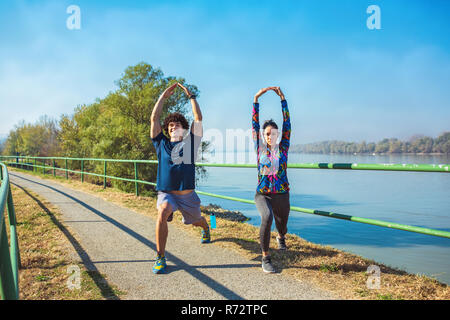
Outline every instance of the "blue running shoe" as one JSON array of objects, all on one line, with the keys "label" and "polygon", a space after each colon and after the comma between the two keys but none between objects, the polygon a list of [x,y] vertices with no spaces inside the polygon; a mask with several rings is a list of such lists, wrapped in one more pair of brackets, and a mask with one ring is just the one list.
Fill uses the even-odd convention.
[{"label": "blue running shoe", "polygon": [[208,228],[205,232],[205,230],[202,230],[202,236],[201,243],[210,243],[211,241],[210,234],[210,230],[208,226]]},{"label": "blue running shoe", "polygon": [[162,256],[158,255],[154,265],[153,268],[153,273],[158,274],[160,274],[165,273],[167,265],[165,256]]}]

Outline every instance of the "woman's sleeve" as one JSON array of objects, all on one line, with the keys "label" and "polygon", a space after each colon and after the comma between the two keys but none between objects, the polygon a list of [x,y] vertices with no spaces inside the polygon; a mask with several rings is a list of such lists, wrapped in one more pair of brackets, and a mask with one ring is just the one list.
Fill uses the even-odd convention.
[{"label": "woman's sleeve", "polygon": [[259,118],[259,103],[253,103],[252,120],[252,136],[254,144],[255,151],[258,153],[259,147],[259,135],[260,131]]},{"label": "woman's sleeve", "polygon": [[282,137],[280,143],[280,147],[283,152],[287,153],[290,145],[290,139],[291,129],[290,116],[288,107],[286,99],[281,101],[283,118]]}]

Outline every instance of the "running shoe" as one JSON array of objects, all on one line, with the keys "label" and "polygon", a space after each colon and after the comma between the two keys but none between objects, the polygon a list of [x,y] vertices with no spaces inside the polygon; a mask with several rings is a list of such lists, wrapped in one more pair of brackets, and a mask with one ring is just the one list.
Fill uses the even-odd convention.
[{"label": "running shoe", "polygon": [[165,256],[162,256],[158,255],[154,265],[153,268],[153,273],[158,274],[166,273],[165,272],[167,266]]},{"label": "running shoe", "polygon": [[287,250],[287,247],[285,242],[285,238],[278,238],[277,236],[278,248],[280,250]]},{"label": "running shoe", "polygon": [[202,236],[201,243],[210,243],[211,241],[210,234],[210,230],[208,226],[208,228],[205,232],[205,230],[202,230]]},{"label": "running shoe", "polygon": [[269,273],[275,273],[276,271],[273,265],[272,265],[270,256],[266,256],[262,258],[262,268],[264,272]]}]

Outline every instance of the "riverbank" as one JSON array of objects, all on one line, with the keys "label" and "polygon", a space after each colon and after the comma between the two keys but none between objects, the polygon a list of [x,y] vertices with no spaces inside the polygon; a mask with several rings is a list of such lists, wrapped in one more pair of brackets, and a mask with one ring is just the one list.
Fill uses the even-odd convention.
[{"label": "riverbank", "polygon": [[[292,234],[287,235],[288,252],[279,252],[276,248],[276,232],[271,234],[271,245],[270,250],[275,266],[281,273],[301,280],[310,281],[319,287],[332,292],[341,297],[347,299],[450,299],[450,290],[449,286],[427,276],[410,274],[402,270],[381,264],[374,261],[327,246],[323,246],[312,243]],[[259,228],[246,223],[234,221],[216,215],[217,221],[217,228],[212,231],[213,244],[229,248],[253,261],[261,261],[259,242]],[[155,209],[156,198],[137,196],[119,190],[81,182],[76,180],[66,180],[62,178],[33,173],[43,178],[54,180],[61,184],[90,193],[117,204],[134,210],[142,214],[157,218],[157,213]],[[367,269],[374,264],[380,271],[380,289],[375,289],[366,283],[371,275]],[[172,223],[199,237],[201,231],[182,224],[181,215],[176,212]],[[202,212],[206,215],[212,211],[226,215],[227,210],[214,205],[202,207]]]},{"label": "riverbank", "polygon": [[209,215],[214,214],[215,216],[226,220],[238,222],[246,222],[250,220],[250,218],[245,216],[242,212],[236,210],[232,211],[225,209],[220,206],[219,205],[210,203],[209,205],[205,206],[201,206],[201,209],[202,213]]}]

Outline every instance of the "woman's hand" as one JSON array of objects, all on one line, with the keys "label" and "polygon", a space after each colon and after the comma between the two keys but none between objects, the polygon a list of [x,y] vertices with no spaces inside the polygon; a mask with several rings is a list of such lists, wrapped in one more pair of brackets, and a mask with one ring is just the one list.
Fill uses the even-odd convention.
[{"label": "woman's hand", "polygon": [[284,94],[283,93],[280,88],[281,87],[271,87],[272,90],[279,96],[280,96],[281,100],[285,100]]},{"label": "woman's hand", "polygon": [[254,103],[258,103],[258,98],[262,95],[268,91],[273,89],[274,88],[276,87],[266,87],[268,88],[264,88],[259,90],[254,97]]}]

